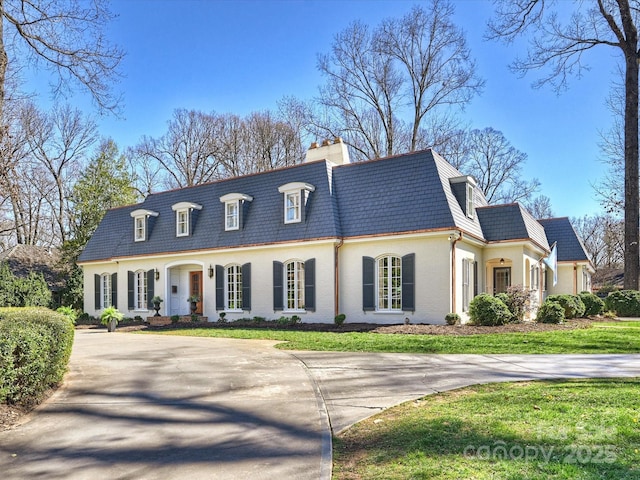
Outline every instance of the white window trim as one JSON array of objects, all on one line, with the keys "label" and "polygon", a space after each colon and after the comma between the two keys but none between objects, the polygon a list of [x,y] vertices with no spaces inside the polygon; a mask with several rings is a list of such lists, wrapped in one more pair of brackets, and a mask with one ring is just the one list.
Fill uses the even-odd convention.
[{"label": "white window trim", "polygon": [[[110,306],[112,302],[111,301],[112,291],[111,274],[103,273],[100,277],[100,291],[101,309],[104,309]],[[105,299],[108,300],[105,304]]]},{"label": "white window trim", "polygon": [[[147,218],[150,216],[156,217],[160,214],[157,212],[145,209],[136,209],[129,214],[134,220],[134,241],[139,242],[146,241],[147,237]],[[138,220],[142,220],[142,235],[138,235]]]},{"label": "white window trim", "polygon": [[[291,192],[284,192],[284,223],[287,224],[296,223],[300,223],[301,221],[302,195],[302,191],[295,191]],[[294,199],[291,208],[288,200],[292,198]],[[293,217],[288,215],[291,210],[293,211]]]},{"label": "white window trim", "polygon": [[[143,312],[149,311],[147,306],[148,304],[148,297],[147,273],[143,270],[139,270],[134,273],[134,311],[138,311]],[[141,291],[143,296],[142,301],[142,307],[140,307],[140,293]],[[140,284],[140,277],[142,277],[142,291]]]},{"label": "white window trim", "polygon": [[[225,231],[230,231],[239,230],[240,216],[240,200],[231,200],[226,202],[225,203]],[[229,213],[229,207],[234,207],[233,215]],[[232,220],[232,224],[229,223],[229,220]]]},{"label": "white window trim", "polygon": [[237,292],[236,292],[240,299],[239,303],[242,305],[242,269],[241,265],[237,264],[232,264],[224,267],[224,283],[225,305],[224,311],[231,313],[239,313],[243,312],[242,306],[239,308],[229,308],[229,268],[237,268],[240,280],[239,284],[237,284]]},{"label": "white window trim", "polygon": [[[240,230],[240,223],[241,219],[240,210],[244,201],[249,202],[253,201],[253,197],[249,195],[240,193],[234,193],[236,192],[224,195],[219,198],[221,202],[225,204],[224,211],[224,219],[225,231],[233,231]],[[227,209],[230,204],[236,204],[236,217],[235,226],[229,227],[227,222],[228,218],[227,213]]]},{"label": "white window trim", "polygon": [[[182,237],[189,236],[190,232],[190,213],[188,209],[181,209],[175,211],[176,215],[176,237]],[[180,229],[181,225],[184,226],[184,231],[181,232]],[[184,222],[181,222],[181,215],[184,215]]]},{"label": "white window trim", "polygon": [[[202,205],[191,202],[179,202],[172,205],[172,210],[176,212],[176,237],[186,237],[190,236],[191,212],[193,209],[200,210],[203,208]],[[186,232],[179,232],[179,217],[180,213],[186,213]]]},{"label": "white window trim", "polygon": [[[284,224],[300,223],[302,220],[302,210],[306,205],[309,193],[314,192],[315,190],[315,186],[304,182],[290,182],[279,187],[278,191],[284,194]],[[298,198],[297,212],[294,219],[287,219],[288,208],[287,201],[289,196],[294,195]]]},{"label": "white window trim", "polygon": [[[304,297],[305,293],[305,262],[301,260],[291,260],[284,263],[283,267],[284,269],[283,276],[284,280],[283,291],[284,298],[283,307],[283,312],[288,313],[306,313],[306,308],[304,307],[305,299]],[[287,267],[292,264],[294,265],[294,307],[289,307],[289,284],[287,272]],[[299,275],[301,271],[303,275]],[[301,299],[299,294],[301,291]],[[302,302],[303,306],[299,306]]]},{"label": "white window trim", "polygon": [[467,190],[467,211],[466,213],[469,218],[473,219],[475,214],[474,201],[474,186],[468,183],[467,184],[466,186]]},{"label": "white window trim", "polygon": [[146,216],[137,216],[134,220],[134,242],[141,242],[146,240]]},{"label": "white window trim", "polygon": [[[389,254],[380,256],[375,259],[375,302],[376,312],[381,313],[402,313],[402,258],[398,255]],[[387,293],[388,308],[380,308],[380,274],[379,270],[380,266],[380,261],[385,258],[392,260],[388,268],[388,279],[390,282],[390,286]],[[393,280],[393,259],[399,260],[400,264],[400,308],[394,308],[391,306],[393,302],[393,297],[391,284]]]}]

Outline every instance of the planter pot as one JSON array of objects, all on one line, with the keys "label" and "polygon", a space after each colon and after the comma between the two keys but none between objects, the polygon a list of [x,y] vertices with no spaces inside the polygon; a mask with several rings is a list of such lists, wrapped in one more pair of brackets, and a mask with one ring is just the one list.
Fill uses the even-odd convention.
[{"label": "planter pot", "polygon": [[197,308],[197,302],[191,302],[191,304],[190,306],[192,314],[195,313],[195,312]]},{"label": "planter pot", "polygon": [[160,316],[159,312],[160,308],[160,304],[158,303],[154,303],[153,306],[154,311],[155,309],[155,315],[153,316],[157,317]]},{"label": "planter pot", "polygon": [[117,320],[113,319],[109,321],[107,325],[108,332],[113,332],[116,330],[117,322],[118,324]]}]

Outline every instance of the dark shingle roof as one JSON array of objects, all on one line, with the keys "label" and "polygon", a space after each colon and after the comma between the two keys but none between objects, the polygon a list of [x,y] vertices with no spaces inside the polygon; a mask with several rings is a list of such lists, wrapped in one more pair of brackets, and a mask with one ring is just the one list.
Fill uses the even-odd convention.
[{"label": "dark shingle roof", "polygon": [[537,220],[544,228],[549,244],[557,243],[557,257],[558,261],[591,261],[582,242],[575,231],[570,221],[567,217]]},{"label": "dark shingle roof", "polygon": [[543,227],[518,203],[483,207],[477,209],[477,213],[481,223],[484,236],[487,241],[501,241],[527,239],[531,239],[546,250],[549,250],[549,245]]},{"label": "dark shingle roof", "polygon": [[[378,235],[457,228],[480,239],[495,240],[530,238],[548,248],[542,227],[519,205],[489,207],[479,188],[474,195],[477,213],[470,219],[455,196],[449,179],[463,175],[436,153],[428,150],[393,157],[337,166],[324,161],[309,162],[292,167],[149,195],[141,204],[109,210],[79,258],[80,263],[122,257],[235,247],[317,239]],[[309,197],[305,222],[284,225],[284,201],[278,187],[291,182],[304,182],[316,187]],[[239,193],[254,197],[247,207],[242,230],[224,231],[224,205],[219,198],[230,193]],[[176,218],[171,206],[180,202],[191,202],[202,206],[202,210],[193,210],[194,227],[190,236],[176,238]],[[150,217],[150,230],[146,241],[135,242],[131,211],[144,209],[159,213],[157,217]]]}]

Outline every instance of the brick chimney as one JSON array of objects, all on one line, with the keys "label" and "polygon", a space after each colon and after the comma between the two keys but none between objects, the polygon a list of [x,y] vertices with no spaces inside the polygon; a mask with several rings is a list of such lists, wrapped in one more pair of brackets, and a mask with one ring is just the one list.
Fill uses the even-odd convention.
[{"label": "brick chimney", "polygon": [[340,137],[336,137],[332,143],[330,140],[324,140],[320,147],[317,142],[313,142],[306,154],[305,163],[320,160],[327,160],[336,165],[348,164],[350,161],[348,150],[346,145]]}]

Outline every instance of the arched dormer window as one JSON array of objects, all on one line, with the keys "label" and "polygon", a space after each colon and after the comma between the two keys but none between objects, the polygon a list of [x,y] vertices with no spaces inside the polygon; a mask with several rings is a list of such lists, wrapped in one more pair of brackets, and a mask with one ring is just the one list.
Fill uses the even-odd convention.
[{"label": "arched dormer window", "polygon": [[245,204],[252,201],[253,197],[249,195],[240,193],[230,193],[220,197],[220,201],[225,204],[225,231],[241,230],[243,223],[243,213]]},{"label": "arched dormer window", "polygon": [[179,237],[189,236],[195,223],[192,218],[192,210],[202,210],[202,205],[191,202],[180,202],[172,205],[172,210],[176,212],[176,236]]},{"label": "arched dormer window", "polygon": [[138,209],[131,212],[130,214],[134,221],[134,241],[139,242],[146,241],[149,234],[150,227],[149,226],[149,217],[153,218],[159,216],[158,212],[153,211],[145,209]]},{"label": "arched dormer window", "polygon": [[310,193],[315,191],[315,186],[304,182],[293,182],[280,186],[278,189],[279,192],[284,194],[284,223],[287,224],[304,222],[305,209]]}]

